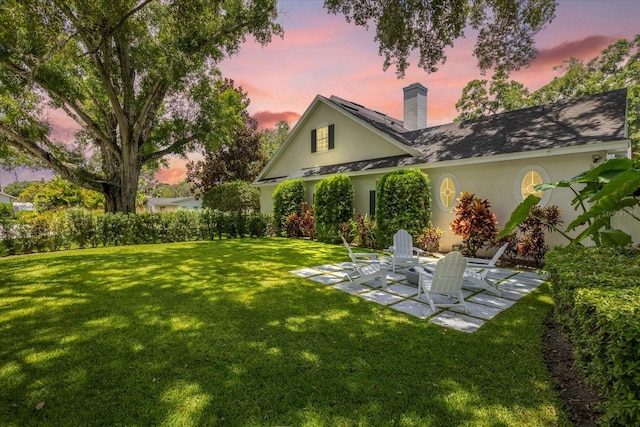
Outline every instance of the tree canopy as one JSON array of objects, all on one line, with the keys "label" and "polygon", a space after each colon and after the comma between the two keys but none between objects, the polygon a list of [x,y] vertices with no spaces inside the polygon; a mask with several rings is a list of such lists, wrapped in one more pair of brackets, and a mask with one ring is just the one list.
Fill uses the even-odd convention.
[{"label": "tree canopy", "polygon": [[[232,137],[220,145],[214,150],[208,149],[204,150],[204,161],[190,161],[187,165],[187,181],[193,184],[198,195],[207,193],[210,189],[221,184],[236,181],[243,181],[250,182],[257,177],[267,160],[262,149],[262,134],[258,129],[258,122],[250,116],[245,107],[241,113],[242,121],[235,126]],[[247,95],[240,90],[246,106],[250,103]]]},{"label": "tree canopy", "polygon": [[[281,34],[281,28],[276,22],[276,0],[230,1],[178,0],[160,2],[148,0],[67,0],[63,1],[23,0],[5,0],[0,9],[0,142],[38,159],[65,179],[105,194],[107,211],[133,211],[141,166],[161,161],[167,154],[183,154],[199,145],[215,146],[229,137],[229,131],[241,118],[242,96],[220,81],[216,64],[224,58],[237,52],[246,35],[251,34],[261,43],[269,42],[273,34]],[[52,134],[52,123],[48,113],[60,109],[76,123],[77,130],[69,141]]]},{"label": "tree canopy", "polygon": [[570,58],[554,68],[562,74],[536,91],[530,92],[523,84],[509,79],[506,73],[498,72],[490,80],[473,80],[464,88],[460,99],[455,105],[460,114],[455,120],[465,120],[526,107],[556,102],[560,100],[600,93],[615,89],[628,88],[628,113],[627,117],[629,134],[636,158],[640,149],[640,35],[636,35],[633,40],[622,39],[613,43],[603,50],[600,55],[585,62],[576,58]]},{"label": "tree canopy", "polygon": [[[217,65],[222,59],[236,53],[249,34],[264,45],[283,32],[277,20],[277,0],[116,0],[4,0],[0,5],[0,157],[22,153],[52,169],[62,178],[105,195],[105,210],[133,212],[141,169],[152,169],[168,155],[183,155],[200,147],[212,149],[231,140],[237,125],[243,123],[244,97],[222,80]],[[529,62],[535,56],[534,35],[554,18],[555,0],[445,0],[410,2],[403,0],[325,0],[325,6],[330,13],[342,13],[347,20],[363,26],[374,24],[385,70],[393,63],[399,76],[404,75],[411,51],[419,51],[419,65],[430,73],[446,60],[445,50],[467,27],[479,32],[474,53],[482,70],[493,68],[511,70]],[[66,135],[61,135],[53,127],[52,112],[61,113],[69,119]]]},{"label": "tree canopy", "polygon": [[403,76],[409,65],[408,58],[416,49],[419,56],[418,65],[428,72],[436,72],[438,64],[446,62],[445,49],[453,46],[456,39],[464,36],[464,31],[470,29],[478,33],[473,55],[477,58],[479,68],[484,71],[492,68],[510,71],[529,63],[537,53],[534,36],[555,17],[556,0],[443,0],[421,1],[391,0],[325,0],[325,6],[332,13],[344,15],[347,21],[367,28],[374,23],[376,28],[375,40],[379,43],[379,54],[384,57],[384,70],[394,65],[398,76]]}]

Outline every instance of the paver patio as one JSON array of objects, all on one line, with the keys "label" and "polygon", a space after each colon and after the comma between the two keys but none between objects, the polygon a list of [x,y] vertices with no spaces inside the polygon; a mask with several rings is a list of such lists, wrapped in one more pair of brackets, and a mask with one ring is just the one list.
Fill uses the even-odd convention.
[{"label": "paver patio", "polygon": [[[458,308],[442,308],[432,311],[424,295],[417,297],[417,287],[408,283],[405,275],[409,267],[407,264],[397,269],[395,273],[391,272],[391,258],[384,257],[379,260],[387,266],[387,289],[383,288],[379,279],[362,284],[352,285],[347,278],[347,274],[354,271],[354,264],[349,262],[311,267],[290,271],[291,273],[304,278],[331,286],[336,289],[352,294],[399,311],[443,326],[470,333],[479,329],[483,324],[514,304],[519,299],[533,291],[547,279],[545,275],[534,272],[497,268],[491,269],[487,277],[498,283],[503,296],[495,295],[465,280],[463,284],[463,293],[469,313],[464,313]],[[437,258],[423,258],[425,264],[435,264]]]}]

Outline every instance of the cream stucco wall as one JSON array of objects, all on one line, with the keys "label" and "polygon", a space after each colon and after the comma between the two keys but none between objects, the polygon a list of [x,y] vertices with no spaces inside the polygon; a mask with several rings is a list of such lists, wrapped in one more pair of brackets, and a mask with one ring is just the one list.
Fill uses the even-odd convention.
[{"label": "cream stucco wall", "polygon": [[[445,175],[455,177],[459,185],[458,192],[465,191],[491,202],[493,212],[497,215],[499,229],[503,228],[515,208],[521,201],[521,197],[517,194],[522,174],[533,167],[542,168],[548,175],[549,182],[555,182],[573,177],[586,170],[595,166],[592,160],[592,154],[600,154],[603,159],[606,153],[585,153],[540,157],[449,166],[434,164],[422,169],[430,178],[432,193],[432,225],[445,231],[441,239],[442,250],[447,251],[454,245],[461,243],[461,238],[450,232],[449,225],[455,218],[452,207],[445,209],[438,204],[436,199],[439,195],[439,185]],[[370,214],[370,191],[375,190],[377,182],[385,173],[373,174],[356,174],[351,177],[355,190],[354,206],[356,211],[365,214]],[[562,219],[565,227],[579,215],[570,204],[574,194],[569,189],[559,188],[551,191],[546,205],[557,205],[563,213]],[[633,236],[636,243],[640,238],[640,222],[626,218],[615,218],[614,223]],[[273,211],[272,194],[277,185],[261,186],[261,206],[262,212],[268,213]],[[546,240],[552,246],[558,244],[566,244],[568,240],[556,233],[547,233]],[[307,202],[313,204],[313,193],[319,179],[306,180]]]},{"label": "cream stucco wall", "polygon": [[[491,202],[493,211],[496,215],[499,229],[503,228],[515,207],[522,201],[521,196],[517,194],[522,174],[533,167],[542,168],[547,172],[550,183],[570,178],[593,167],[592,156],[593,152],[586,153],[492,162],[481,164],[450,167],[433,167],[426,171],[431,178],[433,198],[438,197],[440,182],[445,174],[453,174],[457,179],[460,186],[457,193],[464,191],[475,194],[478,198],[487,199]],[[434,225],[446,231],[442,239],[443,247],[450,249],[451,245],[460,243],[461,239],[450,231],[448,225],[456,216],[449,210],[440,208],[434,199],[432,219]],[[551,191],[546,205],[557,205],[563,213],[562,219],[565,226],[575,219],[578,215],[569,202],[573,199],[573,194],[569,189],[562,188]],[[556,233],[549,233],[546,238],[547,242],[552,245],[559,244],[566,244],[568,240]]]},{"label": "cream stucco wall", "polygon": [[[375,131],[368,129],[359,122],[319,100],[301,123],[296,127],[295,132],[282,148],[268,168],[262,179],[275,178],[289,175],[303,168],[331,165],[355,161],[381,158],[406,154],[404,150],[394,145]],[[320,127],[334,124],[334,134],[335,148],[324,152],[311,153],[311,131]]]}]

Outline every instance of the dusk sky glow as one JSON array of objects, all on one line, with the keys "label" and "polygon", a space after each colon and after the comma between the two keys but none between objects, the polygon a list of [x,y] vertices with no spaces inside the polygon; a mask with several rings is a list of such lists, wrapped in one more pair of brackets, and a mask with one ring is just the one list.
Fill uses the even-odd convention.
[{"label": "dusk sky glow", "polygon": [[[284,38],[275,38],[265,48],[248,39],[237,55],[224,61],[220,66],[224,76],[232,79],[247,92],[251,102],[248,112],[259,121],[261,128],[271,128],[282,118],[293,127],[317,94],[329,97],[335,95],[402,120],[402,88],[417,81],[428,88],[427,126],[450,123],[458,114],[454,107],[467,83],[475,78],[490,78],[490,74],[482,76],[471,53],[476,38],[471,30],[466,31],[466,37],[455,41],[453,47],[448,49],[446,63],[435,73],[429,74],[417,67],[417,56],[414,57],[404,79],[398,79],[393,68],[382,71],[383,58],[378,55],[378,46],[374,39],[375,31],[347,23],[342,15],[332,15],[327,13],[321,0],[279,0],[279,20],[284,29]],[[536,36],[538,56],[530,66],[512,74],[512,78],[521,82],[531,90],[535,90],[550,81],[558,72],[552,68],[572,56],[586,60],[597,56],[606,46],[621,38],[631,38],[640,32],[640,0],[560,0],[554,21]],[[184,160],[171,159],[169,169],[160,172],[157,177],[162,182],[176,182],[184,179]]]},{"label": "dusk sky glow", "polygon": [[[257,119],[261,128],[271,128],[282,118],[293,127],[317,94],[329,97],[335,95],[402,120],[402,88],[417,81],[428,88],[427,125],[432,126],[451,122],[458,114],[454,106],[467,82],[477,78],[490,78],[490,73],[482,77],[471,53],[476,38],[470,29],[466,31],[467,38],[456,40],[453,48],[448,49],[446,63],[435,73],[429,74],[417,67],[417,59],[414,55],[404,79],[398,79],[393,68],[382,71],[383,58],[378,55],[378,46],[374,39],[375,31],[347,23],[342,15],[329,15],[324,8],[322,0],[278,0],[279,21],[284,29],[284,36],[263,47],[249,38],[236,55],[220,64],[223,76],[232,79],[247,92],[250,99],[249,113]],[[572,56],[582,59],[590,59],[611,43],[622,38],[630,39],[640,32],[640,0],[560,0],[556,12],[556,18],[536,38],[539,55],[530,66],[512,74],[512,78],[521,82],[533,91],[550,81],[558,73],[552,68]],[[185,161],[181,159],[170,159],[169,168],[157,174],[158,182],[179,183],[185,178]],[[57,117],[59,125],[55,132],[70,132],[74,125]],[[3,171],[0,181],[3,186],[15,179],[15,174]],[[30,171],[20,172],[19,180],[41,179]]]}]

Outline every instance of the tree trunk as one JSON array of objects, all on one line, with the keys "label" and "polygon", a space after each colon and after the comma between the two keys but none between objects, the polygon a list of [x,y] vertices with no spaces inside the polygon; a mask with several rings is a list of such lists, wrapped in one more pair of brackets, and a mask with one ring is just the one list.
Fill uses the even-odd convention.
[{"label": "tree trunk", "polygon": [[[121,164],[113,159],[103,165],[112,172],[111,174],[114,178],[112,182],[104,186],[105,202],[105,212],[116,213],[114,212],[132,213],[136,213],[136,199],[140,173],[139,156],[135,148],[127,150],[123,150],[122,160]],[[121,144],[127,148],[131,145]]]}]

